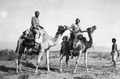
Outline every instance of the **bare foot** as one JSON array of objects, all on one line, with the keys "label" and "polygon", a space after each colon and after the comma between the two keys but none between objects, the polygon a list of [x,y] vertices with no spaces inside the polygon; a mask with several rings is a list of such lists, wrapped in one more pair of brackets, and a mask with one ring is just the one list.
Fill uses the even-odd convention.
[{"label": "bare foot", "polygon": [[49,69],[47,73],[50,74],[51,72]]}]

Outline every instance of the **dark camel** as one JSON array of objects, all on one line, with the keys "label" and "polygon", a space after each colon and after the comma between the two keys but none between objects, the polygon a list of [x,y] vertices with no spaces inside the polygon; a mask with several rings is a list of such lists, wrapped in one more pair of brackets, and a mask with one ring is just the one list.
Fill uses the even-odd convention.
[{"label": "dark camel", "polygon": [[[88,38],[89,36],[89,41],[87,41],[85,37],[84,37],[80,34],[75,35],[75,37],[73,41],[73,50],[65,49],[64,50],[63,52],[62,50],[60,61],[60,72],[62,72],[62,60],[65,55],[66,57],[66,61],[65,61],[67,66],[68,66],[69,70],[71,70],[69,64],[68,64],[69,56],[72,55],[70,54],[75,52],[77,57],[75,67],[73,71],[73,73],[76,73],[77,65],[80,59],[81,54],[84,53],[84,61],[86,68],[87,72],[88,71],[87,64],[87,49],[91,48],[93,43],[93,40],[91,34],[96,30],[96,26],[91,26],[93,27],[87,28]],[[65,47],[63,47],[67,45],[62,44],[65,45],[62,47],[66,48]]]}]

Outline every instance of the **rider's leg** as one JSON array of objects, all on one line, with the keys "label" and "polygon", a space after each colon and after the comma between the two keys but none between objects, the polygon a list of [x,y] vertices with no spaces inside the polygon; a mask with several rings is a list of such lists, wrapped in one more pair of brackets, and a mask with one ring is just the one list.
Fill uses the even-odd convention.
[{"label": "rider's leg", "polygon": [[39,35],[39,30],[35,29],[36,34],[35,35],[35,41],[37,44]]},{"label": "rider's leg", "polygon": [[39,45],[38,39],[39,37],[39,30],[37,29],[33,29],[33,31],[35,39],[35,47],[33,48],[38,49]]}]

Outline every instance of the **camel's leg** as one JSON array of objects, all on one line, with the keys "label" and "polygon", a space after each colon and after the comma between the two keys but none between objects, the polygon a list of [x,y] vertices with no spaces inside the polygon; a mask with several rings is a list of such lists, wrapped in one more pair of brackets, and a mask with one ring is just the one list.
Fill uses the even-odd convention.
[{"label": "camel's leg", "polygon": [[84,64],[85,62],[86,71],[88,71],[87,62],[87,52],[85,52],[84,55]]},{"label": "camel's leg", "polygon": [[23,51],[24,53],[24,48],[26,48],[22,46],[23,44],[24,39],[23,41],[23,39],[19,39],[17,42],[17,45],[16,52],[18,55],[16,60],[17,68],[16,66],[16,71],[18,74],[18,70],[19,68],[20,72],[22,72],[21,67],[21,61],[20,61]]},{"label": "camel's leg", "polygon": [[20,72],[22,72],[22,68],[21,70],[22,65],[20,60],[19,59],[20,64],[19,62],[19,68]]},{"label": "camel's leg", "polygon": [[[19,71],[22,72],[21,67],[21,61],[20,61],[22,54],[19,54],[16,60],[16,65],[17,65],[16,69],[16,73],[19,73]],[[22,53],[22,51],[19,52]]]},{"label": "camel's leg", "polygon": [[22,72],[21,68],[21,64],[20,59],[16,59],[16,65],[17,65],[16,69],[16,73],[19,73],[19,71]]},{"label": "camel's leg", "polygon": [[74,68],[73,73],[76,73],[77,67],[80,57],[82,53],[82,51],[79,51],[79,54],[78,54],[75,66],[75,70]]},{"label": "camel's leg", "polygon": [[42,56],[44,52],[44,50],[42,48],[41,51],[39,53],[38,59],[36,67],[35,74],[38,74],[38,69],[40,62]]},{"label": "camel's leg", "polygon": [[47,64],[47,68],[48,72],[52,72],[50,71],[49,62],[49,50],[46,51],[46,56]]},{"label": "camel's leg", "polygon": [[19,55],[19,56],[16,60],[16,65],[17,65],[16,69],[16,73],[19,73],[19,71],[22,72],[21,67],[21,60],[20,62],[21,55]]},{"label": "camel's leg", "polygon": [[19,68],[20,72],[22,72],[21,67],[22,67],[21,60],[22,54],[24,53],[25,47],[23,46],[21,46],[21,50],[19,54],[19,58],[18,56],[19,60],[18,58],[19,64]]},{"label": "camel's leg", "polygon": [[18,58],[19,70],[21,72],[22,72],[21,67],[22,67],[21,60],[22,55],[24,51],[24,48],[21,49],[23,50],[21,50]]},{"label": "camel's leg", "polygon": [[19,69],[18,60],[17,58],[15,62],[16,64],[16,73],[20,73],[18,71]]},{"label": "camel's leg", "polygon": [[66,61],[65,61],[67,66],[69,69],[70,72],[71,70],[71,69],[68,63],[69,57],[68,53],[66,56]]},{"label": "camel's leg", "polygon": [[17,54],[17,58],[15,62],[16,66],[16,73],[19,73],[18,69],[19,71],[19,56],[20,44],[18,39],[17,43],[17,46],[15,51]]},{"label": "camel's leg", "polygon": [[60,72],[62,72],[62,64],[63,64],[62,60],[64,56],[65,55],[61,54],[60,63]]},{"label": "camel's leg", "polygon": [[29,49],[27,47],[25,51],[25,56],[26,64],[30,63],[29,62],[28,57]]}]

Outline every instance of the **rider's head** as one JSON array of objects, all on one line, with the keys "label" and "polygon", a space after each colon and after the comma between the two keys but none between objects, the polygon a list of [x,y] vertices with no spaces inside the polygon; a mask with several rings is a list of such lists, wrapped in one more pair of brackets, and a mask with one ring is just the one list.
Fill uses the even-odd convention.
[{"label": "rider's head", "polygon": [[112,38],[112,43],[115,43],[116,41],[116,39],[114,38]]},{"label": "rider's head", "polygon": [[80,19],[78,18],[77,17],[75,21],[77,25],[78,24],[80,23]]},{"label": "rider's head", "polygon": [[68,36],[65,36],[61,39],[65,42],[68,41]]},{"label": "rider's head", "polygon": [[35,11],[35,17],[37,17],[38,19],[40,12],[39,11]]}]

